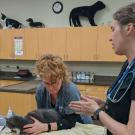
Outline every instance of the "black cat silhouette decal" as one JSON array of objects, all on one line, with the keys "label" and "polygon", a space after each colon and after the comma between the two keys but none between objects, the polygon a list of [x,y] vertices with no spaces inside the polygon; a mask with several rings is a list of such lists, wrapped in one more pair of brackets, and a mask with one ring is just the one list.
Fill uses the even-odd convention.
[{"label": "black cat silhouette decal", "polygon": [[31,124],[35,122],[31,119],[31,116],[35,118],[41,122],[45,123],[58,122],[61,120],[61,116],[58,112],[53,109],[38,109],[38,110],[31,112],[30,112],[24,117],[16,115],[15,115],[11,117],[6,119],[7,123],[7,126],[13,131],[11,132],[16,132],[15,128],[16,130],[16,128],[20,130],[20,134],[23,134],[23,126],[27,124]]},{"label": "black cat silhouette decal", "polygon": [[8,18],[7,18],[5,14],[1,13],[1,20],[5,22],[6,26],[6,27],[11,28],[22,28],[23,26],[21,23],[16,20]]},{"label": "black cat silhouette decal", "polygon": [[32,18],[29,18],[25,21],[29,22],[29,26],[32,27],[40,28],[41,27],[45,27],[45,25],[41,22],[34,22]]},{"label": "black cat silhouette decal", "polygon": [[97,26],[94,20],[94,17],[97,11],[98,11],[105,8],[105,4],[101,1],[97,1],[97,2],[90,6],[87,6],[77,7],[71,10],[70,14],[69,19],[70,26],[72,26],[72,22],[74,26],[77,27],[82,26],[79,19],[80,16],[83,16],[88,18],[89,22],[92,26]]}]

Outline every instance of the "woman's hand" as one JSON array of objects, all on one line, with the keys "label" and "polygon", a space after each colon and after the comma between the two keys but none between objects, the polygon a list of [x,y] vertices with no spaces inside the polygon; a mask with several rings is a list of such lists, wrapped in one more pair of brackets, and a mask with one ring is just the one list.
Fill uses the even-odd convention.
[{"label": "woman's hand", "polygon": [[77,113],[82,114],[91,115],[99,108],[100,108],[97,102],[91,98],[86,96],[87,97],[83,96],[81,98],[83,99],[79,101],[74,101],[70,102],[69,107],[77,112]]},{"label": "woman's hand", "polygon": [[81,96],[81,99],[84,100],[85,100],[85,97],[87,97],[87,99],[91,99],[95,101],[99,106],[101,106],[105,104],[105,101],[104,101],[97,97],[93,96]]},{"label": "woman's hand", "polygon": [[40,133],[49,131],[48,130],[48,124],[44,123],[42,123],[36,119],[32,117],[30,118],[34,120],[34,122],[35,123],[26,125],[22,128],[24,129],[23,132],[33,135],[38,135]]}]

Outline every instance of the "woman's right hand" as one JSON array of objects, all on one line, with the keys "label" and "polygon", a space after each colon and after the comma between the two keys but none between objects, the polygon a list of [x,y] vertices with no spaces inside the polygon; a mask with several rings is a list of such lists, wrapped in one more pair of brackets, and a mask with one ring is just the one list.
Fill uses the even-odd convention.
[{"label": "woman's right hand", "polygon": [[48,130],[48,124],[47,123],[43,123],[39,121],[33,117],[30,118],[35,122],[32,124],[28,124],[23,127],[23,132],[33,135],[38,135],[40,133],[47,132]]}]

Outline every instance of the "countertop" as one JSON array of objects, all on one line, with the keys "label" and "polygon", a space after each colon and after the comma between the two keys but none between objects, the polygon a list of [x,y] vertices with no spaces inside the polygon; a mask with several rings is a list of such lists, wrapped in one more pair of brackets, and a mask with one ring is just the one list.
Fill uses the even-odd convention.
[{"label": "countertop", "polygon": [[0,87],[0,92],[11,92],[26,93],[35,93],[36,88],[40,83],[42,81],[37,80],[34,80],[30,81],[25,81],[20,83],[19,81],[18,84],[16,80],[16,84],[12,85],[11,85]]},{"label": "countertop", "polygon": [[[18,80],[14,81],[12,80],[0,80],[0,82],[3,82],[1,83],[0,84],[0,92],[10,92],[25,93],[35,93],[35,91],[37,87],[41,82],[41,80],[37,80],[23,81],[16,81]],[[105,86],[109,86],[113,83],[116,78],[116,76],[95,76],[94,82],[92,83],[77,83],[75,84],[90,85]],[[5,83],[4,81],[5,81],[7,82]],[[4,85],[1,85],[2,84]]]},{"label": "countertop", "polygon": [[0,88],[7,86],[13,85],[17,84],[22,83],[25,81],[21,81],[9,80],[0,80]]},{"label": "countertop", "polygon": [[93,82],[85,82],[85,80],[73,82],[80,85],[82,84],[83,85],[91,85],[104,86],[111,86],[114,81],[116,80],[117,76],[105,76],[99,75],[95,75],[94,78]]},{"label": "countertop", "polygon": [[103,76],[99,75],[101,76],[97,75],[97,77],[95,74],[95,78],[94,83],[96,85],[100,85],[111,86],[115,80],[116,80],[117,76]]},{"label": "countertop", "polygon": [[17,72],[4,71],[0,71],[0,80],[10,80],[23,81],[27,81],[36,79],[36,76],[22,77],[18,76],[17,73]]}]

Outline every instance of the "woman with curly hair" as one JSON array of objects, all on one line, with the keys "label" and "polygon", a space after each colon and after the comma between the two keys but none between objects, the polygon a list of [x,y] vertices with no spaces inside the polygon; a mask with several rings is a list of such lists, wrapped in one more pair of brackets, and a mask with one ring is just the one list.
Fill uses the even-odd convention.
[{"label": "woman with curly hair", "polygon": [[36,94],[37,108],[42,109],[40,108],[48,109],[53,108],[58,112],[59,112],[62,117],[62,118],[59,122],[49,123],[49,125],[45,123],[42,123],[37,120],[33,118],[35,122],[33,123],[35,124],[31,124],[24,126],[25,130],[24,129],[25,132],[30,134],[35,135],[39,133],[44,132],[56,130],[67,129],[71,128],[76,125],[75,124],[76,122],[87,123],[91,123],[91,118],[88,116],[82,116],[78,114],[77,114],[71,109],[68,106],[71,101],[76,101],[80,100],[80,94],[75,84],[70,81],[70,76],[66,66],[63,61],[61,57],[50,54],[46,54],[48,55],[44,55],[36,62],[37,71],[42,81],[41,85],[37,88]]}]

